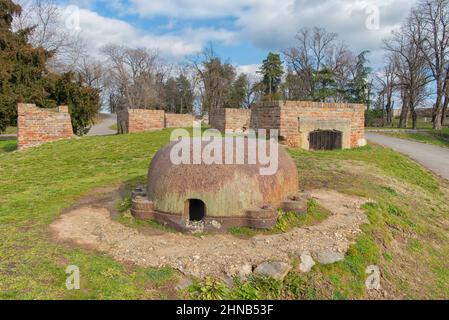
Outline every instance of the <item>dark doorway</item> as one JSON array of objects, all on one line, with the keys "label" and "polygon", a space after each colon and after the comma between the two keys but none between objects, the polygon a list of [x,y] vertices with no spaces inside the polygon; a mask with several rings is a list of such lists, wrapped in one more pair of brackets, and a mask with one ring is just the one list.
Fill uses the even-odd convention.
[{"label": "dark doorway", "polygon": [[318,130],[310,133],[309,140],[309,150],[331,150],[342,149],[342,132],[335,130]]},{"label": "dark doorway", "polygon": [[201,221],[204,219],[205,215],[205,204],[203,201],[196,199],[189,199],[188,202],[188,209],[189,207],[188,215],[189,221]]}]

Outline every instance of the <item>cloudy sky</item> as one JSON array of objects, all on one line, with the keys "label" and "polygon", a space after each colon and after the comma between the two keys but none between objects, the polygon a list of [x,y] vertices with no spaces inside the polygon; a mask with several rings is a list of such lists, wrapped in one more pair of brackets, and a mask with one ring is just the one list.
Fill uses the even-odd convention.
[{"label": "cloudy sky", "polygon": [[323,27],[330,31],[338,33],[340,39],[345,41],[354,51],[370,50],[373,67],[379,66],[382,60],[382,39],[388,36],[392,30],[400,25],[414,2],[410,0],[66,0],[59,0],[62,5],[67,8],[67,26],[77,26],[94,54],[104,44],[114,43],[137,47],[157,48],[168,60],[179,61],[189,55],[197,53],[205,46],[212,44],[220,56],[239,66],[244,70],[251,71],[262,61],[269,51],[279,51],[294,44],[294,36],[301,27]]}]

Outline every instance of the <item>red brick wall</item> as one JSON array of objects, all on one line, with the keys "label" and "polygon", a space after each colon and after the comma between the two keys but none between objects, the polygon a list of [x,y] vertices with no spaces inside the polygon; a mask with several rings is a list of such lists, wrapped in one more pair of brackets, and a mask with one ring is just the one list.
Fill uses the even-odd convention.
[{"label": "red brick wall", "polygon": [[251,116],[250,127],[255,130],[262,129],[271,130],[276,129],[280,130],[280,121],[281,115],[280,117],[281,107],[280,109],[281,103],[279,102],[261,102],[251,108]]},{"label": "red brick wall", "polygon": [[168,128],[185,128],[192,127],[195,119],[193,115],[189,114],[180,114],[166,113],[165,116],[165,127]]},{"label": "red brick wall", "polygon": [[141,132],[154,131],[161,130],[165,128],[165,110],[135,109],[127,109],[129,110],[124,110],[117,113],[117,119],[119,127],[124,124],[123,133],[134,133]]},{"label": "red brick wall", "polygon": [[45,109],[36,107],[34,104],[18,104],[18,132],[17,136],[19,149],[24,149],[57,140],[71,138],[73,134],[71,119],[67,106],[61,106],[55,109]]},{"label": "red brick wall", "polygon": [[171,128],[192,127],[193,123],[195,119],[193,115],[189,114],[175,114],[167,113],[163,110],[137,109],[130,109],[117,112],[117,116],[118,130],[120,134],[129,133],[146,132],[160,130],[167,128]]},{"label": "red brick wall", "polygon": [[251,110],[247,109],[227,108],[221,108],[211,113],[209,117],[210,126],[223,132],[229,130],[235,131],[238,130],[249,129],[250,124]]},{"label": "red brick wall", "polygon": [[225,110],[222,108],[217,109],[217,110],[210,112],[209,117],[209,123],[211,127],[218,130],[222,132],[224,132],[225,128]]},{"label": "red brick wall", "polygon": [[298,101],[277,102],[263,102],[252,107],[251,128],[258,129],[279,129],[281,139],[285,141],[289,146],[295,147],[299,145],[299,123],[298,119],[301,117],[307,117],[326,120],[347,119],[351,119],[351,147],[359,147],[359,140],[364,139],[364,114],[365,106],[360,104],[326,103]]}]

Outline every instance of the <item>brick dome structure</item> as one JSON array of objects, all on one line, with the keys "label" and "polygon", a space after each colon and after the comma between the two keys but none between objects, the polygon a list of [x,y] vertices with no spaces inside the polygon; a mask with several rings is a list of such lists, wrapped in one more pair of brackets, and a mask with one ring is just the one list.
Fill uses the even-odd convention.
[{"label": "brick dome structure", "polygon": [[[148,219],[153,219],[181,230],[225,230],[230,227],[245,226],[257,228],[270,228],[276,224],[278,216],[277,208],[282,208],[289,211],[304,212],[306,208],[306,202],[303,196],[298,193],[298,175],[295,163],[283,147],[278,146],[277,169],[272,175],[262,175],[263,168],[267,168],[269,164],[263,164],[248,153],[248,138],[242,139],[243,144],[234,143],[239,139],[231,138],[214,138],[221,140],[221,154],[216,155],[212,152],[214,159],[221,159],[221,164],[209,164],[203,159],[198,159],[196,164],[173,164],[171,157],[172,152],[176,154],[180,151],[174,148],[179,147],[178,142],[170,143],[157,152],[150,165],[146,190],[142,188],[134,193],[133,214],[138,217]],[[193,155],[196,143],[202,154],[209,152],[209,141],[204,141],[199,138],[184,140],[190,147],[190,162],[193,162]],[[240,164],[223,164],[231,162],[236,163],[237,155],[241,155],[238,159]],[[270,151],[267,142],[268,156]]]}]

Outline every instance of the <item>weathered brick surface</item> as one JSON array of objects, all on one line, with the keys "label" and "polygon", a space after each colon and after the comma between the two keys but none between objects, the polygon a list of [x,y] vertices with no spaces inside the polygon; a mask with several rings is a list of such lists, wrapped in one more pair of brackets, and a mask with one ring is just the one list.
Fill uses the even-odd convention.
[{"label": "weathered brick surface", "polygon": [[210,125],[214,128],[223,132],[231,130],[233,131],[240,130],[244,131],[249,128],[250,124],[251,110],[247,109],[224,108],[220,108],[210,114],[209,119]]},{"label": "weathered brick surface", "polygon": [[193,115],[187,114],[177,114],[167,113],[163,110],[137,109],[130,109],[117,112],[117,116],[118,130],[120,134],[127,133],[147,132],[161,130],[165,128],[171,128],[192,127],[193,123],[195,119]]},{"label": "weathered brick surface", "polygon": [[141,132],[154,131],[161,130],[165,128],[165,111],[161,110],[139,109],[127,109],[117,113],[117,118],[119,130],[119,133],[134,133]]},{"label": "weathered brick surface", "polygon": [[71,138],[73,134],[71,119],[67,106],[61,106],[55,109],[49,109],[39,108],[32,104],[18,104],[18,131],[17,136],[19,149],[24,149],[40,145],[49,142],[58,140]]},{"label": "weathered brick surface", "polygon": [[[350,119],[350,124],[348,128],[343,130],[349,133],[347,146],[352,148],[362,146],[365,140],[364,131],[364,105],[357,104],[324,103],[301,101],[289,101],[283,102],[278,101],[274,102],[263,102],[253,106],[251,116],[251,128],[256,129],[278,129],[281,140],[293,147],[308,146],[308,142],[304,138],[308,132],[301,132],[300,118],[308,119],[308,128],[320,129],[319,124],[322,122],[327,131],[333,120],[336,123],[344,123],[340,120]],[[309,125],[312,118],[315,122],[314,126]],[[340,127],[335,129],[342,130]]]},{"label": "weathered brick surface", "polygon": [[193,115],[189,114],[180,114],[166,113],[165,116],[165,127],[168,128],[185,128],[192,127],[194,122],[195,118]]}]

